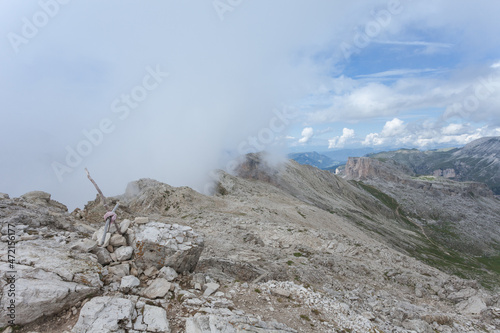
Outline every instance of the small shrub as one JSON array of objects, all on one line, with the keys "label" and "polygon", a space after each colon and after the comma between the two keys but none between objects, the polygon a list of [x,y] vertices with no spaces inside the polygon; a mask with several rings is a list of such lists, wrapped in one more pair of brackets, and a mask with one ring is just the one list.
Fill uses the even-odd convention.
[{"label": "small shrub", "polygon": [[320,315],[321,313],[319,310],[315,309],[311,309],[311,312],[315,315]]},{"label": "small shrub", "polygon": [[307,321],[311,321],[309,317],[306,315],[300,315],[300,318],[306,320]]}]

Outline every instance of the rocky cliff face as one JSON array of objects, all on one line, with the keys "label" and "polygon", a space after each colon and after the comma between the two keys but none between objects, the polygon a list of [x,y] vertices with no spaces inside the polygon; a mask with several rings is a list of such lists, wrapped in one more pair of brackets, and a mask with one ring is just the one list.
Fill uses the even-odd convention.
[{"label": "rocky cliff face", "polygon": [[[33,300],[23,298],[27,309],[42,309],[40,318],[24,316],[27,325],[20,332],[216,332],[389,332],[473,332],[481,330],[493,333],[500,328],[500,300],[497,293],[485,289],[475,281],[449,275],[412,257],[402,244],[430,246],[418,227],[402,221],[402,212],[390,206],[387,197],[378,197],[368,185],[345,180],[324,171],[290,162],[276,169],[266,165],[258,155],[250,155],[251,162],[242,169],[247,178],[220,173],[219,193],[209,198],[187,188],[177,188],[148,179],[131,182],[126,193],[108,200],[121,203],[118,211],[120,235],[113,230],[105,247],[99,247],[93,239],[102,235],[102,207],[95,201],[71,214],[45,200],[0,197],[0,224],[15,223],[17,232],[17,248],[23,261],[15,264],[27,266],[23,295],[30,289]],[[49,282],[55,284],[71,284],[66,294],[36,292]],[[8,263],[6,246],[0,248],[0,266]],[[6,301],[5,272],[2,268],[2,302]],[[203,251],[188,252],[203,239]],[[8,238],[2,228],[2,243]],[[47,255],[35,256],[45,248]],[[53,265],[52,257],[56,258],[57,266]]]},{"label": "rocky cliff face", "polygon": [[347,179],[365,180],[370,179],[378,179],[393,182],[400,182],[404,176],[404,174],[408,174],[412,175],[414,173],[409,169],[402,165],[398,168],[390,164],[381,162],[377,160],[365,157],[354,158],[350,156],[345,166],[344,173]]}]

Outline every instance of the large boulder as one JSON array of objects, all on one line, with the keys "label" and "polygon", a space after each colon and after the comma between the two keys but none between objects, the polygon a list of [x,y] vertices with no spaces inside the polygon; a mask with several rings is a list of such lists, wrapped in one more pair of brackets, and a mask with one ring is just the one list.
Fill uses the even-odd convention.
[{"label": "large boulder", "polygon": [[0,296],[0,327],[8,326],[7,307],[12,299],[8,296],[11,285],[7,283],[8,279],[12,274],[8,272],[15,269],[15,286],[16,324],[23,325],[34,321],[43,316],[48,316],[56,314],[74,305],[90,295],[96,293],[102,285],[99,274],[102,268],[95,256],[71,251],[68,245],[52,240],[21,241],[16,244],[16,248],[21,250],[16,251],[16,263],[12,270],[8,261],[7,247],[3,245],[0,254],[0,288],[2,292]]},{"label": "large boulder", "polygon": [[130,300],[123,298],[106,296],[104,297],[95,297],[85,304],[81,310],[78,321],[71,331],[75,333],[95,333],[124,332],[133,328],[133,320],[137,317],[137,313],[135,309],[135,304]]},{"label": "large boulder", "polygon": [[173,267],[178,273],[193,272],[196,267],[200,256],[204,247],[204,241],[202,237],[193,231],[191,227],[174,224],[173,225],[156,222],[149,222],[145,224],[136,224],[133,229],[134,233],[134,240],[132,244],[134,248],[135,258],[135,262],[138,267],[144,270],[153,266],[159,269],[165,266]]},{"label": "large boulder", "polygon": [[457,304],[456,306],[460,313],[467,314],[471,314],[475,315],[479,314],[484,310],[487,308],[485,301],[480,297],[478,296],[473,296]]}]

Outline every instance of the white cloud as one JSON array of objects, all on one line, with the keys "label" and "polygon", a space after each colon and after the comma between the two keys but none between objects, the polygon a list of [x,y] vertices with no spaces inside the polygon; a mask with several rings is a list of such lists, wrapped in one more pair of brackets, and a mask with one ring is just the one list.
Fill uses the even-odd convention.
[{"label": "white cloud", "polygon": [[394,137],[404,134],[406,127],[403,121],[397,118],[395,118],[386,122],[380,134],[378,133],[371,133],[367,135],[361,145],[370,146],[374,146],[381,145],[387,142]]},{"label": "white cloud", "polygon": [[398,76],[408,76],[416,74],[420,74],[425,73],[441,71],[442,70],[428,68],[426,69],[397,69],[380,72],[376,73],[360,75],[357,75],[356,78],[382,78]]},{"label": "white cloud", "polygon": [[369,146],[374,146],[381,145],[385,142],[385,138],[380,137],[380,134],[376,133],[371,133],[366,136],[364,142],[363,140],[362,145]]},{"label": "white cloud", "polygon": [[336,148],[342,148],[347,142],[347,141],[355,136],[355,132],[353,129],[345,128],[344,127],[342,136],[338,136],[328,140],[329,144],[329,149]]},{"label": "white cloud", "polygon": [[452,123],[447,126],[442,128],[441,133],[444,135],[454,135],[459,134],[464,127],[464,125],[460,124]]},{"label": "white cloud", "polygon": [[418,47],[417,51],[418,53],[426,55],[438,53],[448,52],[454,45],[450,43],[429,42],[425,41],[377,41],[377,43],[382,44],[395,45],[413,47]]},{"label": "white cloud", "polygon": [[405,126],[403,121],[397,118],[392,119],[394,120],[388,121],[387,121],[382,130],[381,135],[385,137],[392,137],[401,134],[405,130]]},{"label": "white cloud", "polygon": [[[400,77],[386,84],[381,81],[377,82],[372,78],[353,80],[339,93],[328,93],[316,96],[318,102],[316,106],[310,107],[311,111],[307,115],[307,122],[312,123],[326,123],[342,121],[350,121],[355,122],[378,117],[395,117],[402,113],[413,112],[431,108],[436,110],[436,117],[443,116],[446,120],[455,117],[466,121],[483,122],[495,122],[500,126],[500,74],[497,68],[491,68],[491,64],[477,69],[469,69],[450,71],[446,76],[453,75],[453,81],[443,77],[439,78],[431,77]],[[383,76],[392,73],[389,71],[381,73],[379,79],[384,80]],[[338,78],[339,82],[346,82],[346,77]],[[331,82],[332,86],[336,86],[338,83]],[[400,73],[396,69],[394,73]]]},{"label": "white cloud", "polygon": [[313,137],[314,133],[314,132],[313,128],[309,127],[305,127],[307,128],[304,128],[301,134],[302,136],[300,140],[299,138],[299,143],[306,143]]},{"label": "white cloud", "polygon": [[453,44],[445,43],[432,42],[418,41],[375,41],[376,43],[383,44],[397,45],[412,46],[417,46],[434,47],[445,48],[449,48],[453,46]]},{"label": "white cloud", "polygon": [[442,145],[451,145],[460,146],[485,136],[496,136],[500,134],[500,127],[487,127],[476,128],[468,124],[462,124],[452,123],[448,124],[437,121],[425,121],[421,123],[413,123],[405,124],[400,120],[396,118],[387,122],[380,133],[371,133],[366,136],[362,144],[366,146],[372,146],[389,145],[394,148],[405,147],[432,148]]}]

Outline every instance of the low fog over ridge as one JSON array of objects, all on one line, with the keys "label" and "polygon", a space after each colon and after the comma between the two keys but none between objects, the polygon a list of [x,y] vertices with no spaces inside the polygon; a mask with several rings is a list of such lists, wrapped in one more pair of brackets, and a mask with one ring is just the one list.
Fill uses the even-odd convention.
[{"label": "low fog over ridge", "polygon": [[[13,53],[7,39],[2,40],[2,47],[9,51],[1,57],[9,63],[1,66],[2,77],[13,79],[2,93],[3,109],[9,108],[2,125],[2,141],[12,143],[2,146],[2,174],[17,177],[2,177],[2,190],[16,196],[30,190],[40,189],[52,193],[54,198],[72,207],[79,206],[95,196],[95,190],[85,176],[83,168],[87,167],[107,195],[122,193],[128,181],[143,177],[151,177],[177,186],[186,185],[201,189],[207,181],[210,170],[224,166],[221,154],[224,150],[235,150],[250,136],[255,136],[264,128],[268,128],[276,112],[282,112],[293,95],[300,96],[303,86],[301,81],[310,82],[311,72],[301,58],[294,59],[292,51],[306,45],[306,41],[321,30],[295,26],[294,19],[299,12],[307,19],[307,7],[292,9],[283,8],[289,18],[276,27],[273,17],[261,17],[261,9],[245,4],[221,22],[210,3],[202,6],[153,3],[147,7],[129,2],[106,2],[68,3],[29,44],[20,46],[18,55]],[[14,17],[26,15],[41,9],[34,3],[12,6]],[[2,24],[2,31],[16,30],[20,22],[9,20],[12,25]],[[143,98],[138,87],[144,86],[147,96]],[[159,78],[145,78],[154,71]],[[78,149],[88,155],[77,158]],[[90,148],[82,140],[90,141],[95,140]],[[276,137],[284,135],[285,127]],[[102,139],[96,129],[103,133]]]},{"label": "low fog over ridge", "polygon": [[[94,198],[95,190],[86,177],[84,167],[88,168],[106,195],[123,193],[128,182],[146,176],[176,186],[186,185],[202,192],[213,169],[224,168],[239,154],[261,150],[270,150],[283,157],[289,144],[321,144],[327,148],[329,139],[342,137],[342,127],[364,122],[380,116],[405,119],[402,131],[430,132],[426,123],[411,124],[399,113],[416,108],[445,107],[455,101],[461,102],[470,94],[469,87],[479,74],[486,76],[497,67],[489,66],[496,60],[487,53],[499,44],[495,4],[415,3],[404,1],[374,1],[365,8],[352,4],[325,1],[310,3],[282,1],[233,1],[230,6],[215,7],[216,2],[194,4],[153,2],[146,5],[131,1],[84,2],[53,0],[20,2],[9,0],[0,4],[0,57],[0,104],[2,112],[0,127],[0,175],[0,190],[16,197],[30,190],[45,190],[72,209]],[[378,70],[386,76],[374,75],[375,69],[359,66],[359,73],[344,71],[365,52],[367,59],[372,60],[369,47],[378,45],[390,48],[416,45],[425,49],[421,54],[437,54],[450,50],[466,59],[456,73],[438,77],[404,77],[392,85],[386,81],[387,73],[422,73],[434,75],[451,69],[441,68],[406,70],[387,68]],[[475,112],[461,115],[463,126],[454,128],[457,135],[497,135],[493,128],[467,123],[470,119],[487,122],[496,116],[498,100],[497,95]],[[345,44],[353,45],[357,32],[380,20],[382,29],[369,40],[368,46],[346,55]],[[346,139],[374,144],[386,138],[380,128],[366,129],[361,138],[357,128]],[[433,31],[443,31],[434,41],[411,41],[416,23]],[[474,59],[479,55],[489,60],[479,66],[482,72],[462,68],[469,66],[467,59]],[[467,26],[469,32],[458,39],[446,27]],[[305,142],[298,142],[304,128],[314,128]],[[451,125],[442,121],[433,125],[436,134]],[[343,119],[352,123],[332,129],[326,127]],[[449,77],[460,77],[460,84],[441,84]],[[491,89],[500,87],[497,74]]]}]

